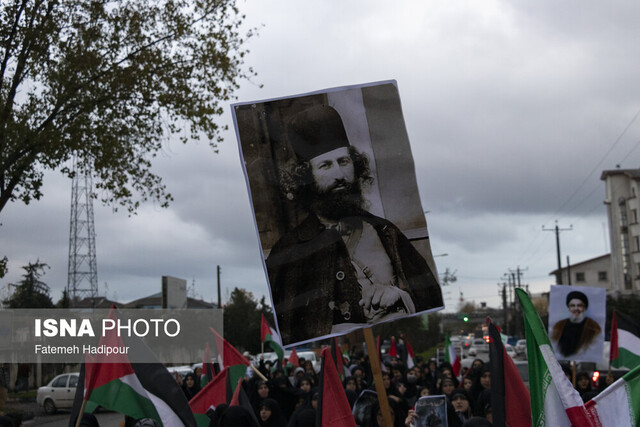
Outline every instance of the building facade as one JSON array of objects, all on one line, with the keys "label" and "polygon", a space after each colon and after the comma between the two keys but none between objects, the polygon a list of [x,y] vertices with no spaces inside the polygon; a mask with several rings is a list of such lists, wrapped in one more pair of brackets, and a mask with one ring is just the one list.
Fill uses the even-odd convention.
[{"label": "building facade", "polygon": [[[577,263],[560,269],[561,284],[566,285],[584,286],[604,288],[608,291],[613,291],[612,268],[611,255],[607,254],[601,256]],[[554,270],[549,274],[557,277],[558,270]]]},{"label": "building facade", "polygon": [[637,197],[640,192],[640,169],[616,169],[614,170],[603,171],[601,179],[605,181],[605,202],[607,209],[611,250],[611,272],[612,290],[624,294],[640,290],[640,202]]}]

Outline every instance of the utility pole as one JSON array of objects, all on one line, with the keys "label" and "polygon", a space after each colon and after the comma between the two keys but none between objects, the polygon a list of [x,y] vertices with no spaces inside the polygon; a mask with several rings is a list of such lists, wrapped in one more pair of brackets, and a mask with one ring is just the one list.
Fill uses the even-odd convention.
[{"label": "utility pole", "polygon": [[[520,320],[522,317],[520,314],[520,306],[516,303],[514,297],[513,308],[513,313],[514,318],[513,325],[513,329],[511,332],[512,335],[519,335],[522,331],[522,326]],[[518,265],[515,271],[510,269],[511,276],[513,280],[514,293],[515,295],[515,288],[522,288],[521,278],[523,275],[523,271],[529,270],[528,268],[523,270]]]},{"label": "utility pole", "polygon": [[568,228],[559,228],[557,219],[555,222],[556,224],[554,229],[548,229],[542,226],[542,231],[555,231],[556,237],[557,261],[557,269],[556,280],[557,284],[561,284],[562,279],[561,274],[561,260],[560,243],[560,239],[559,237],[560,231],[572,231],[572,225]]},{"label": "utility pole", "polygon": [[[505,328],[505,330],[508,330],[508,325],[507,300],[506,287],[506,283],[502,283],[502,288],[500,292],[502,298],[503,310],[503,325]],[[501,285],[499,284],[498,284],[499,288]]]},{"label": "utility pole", "polygon": [[569,255],[567,255],[567,274],[568,278],[567,283],[570,287],[571,285],[571,268]]},{"label": "utility pole", "polygon": [[217,283],[218,303],[218,308],[222,308],[221,295],[221,291],[220,272],[221,272],[220,267],[221,266],[217,265]]}]

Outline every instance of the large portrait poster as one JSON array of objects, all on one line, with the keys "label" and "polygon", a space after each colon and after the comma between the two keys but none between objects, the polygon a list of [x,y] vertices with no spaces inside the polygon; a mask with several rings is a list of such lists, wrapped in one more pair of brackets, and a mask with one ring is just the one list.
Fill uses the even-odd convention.
[{"label": "large portrait poster", "polygon": [[444,308],[430,245],[426,222],[419,197],[412,156],[405,126],[396,81],[376,83],[331,89],[302,95],[233,105],[234,120],[267,275],[278,329],[284,345],[290,346],[350,331],[367,325]]},{"label": "large portrait poster", "polygon": [[555,353],[558,360],[565,360],[600,363],[603,359],[604,341],[604,331],[606,315],[606,290],[603,288],[556,285],[550,288],[549,319],[549,337]]}]

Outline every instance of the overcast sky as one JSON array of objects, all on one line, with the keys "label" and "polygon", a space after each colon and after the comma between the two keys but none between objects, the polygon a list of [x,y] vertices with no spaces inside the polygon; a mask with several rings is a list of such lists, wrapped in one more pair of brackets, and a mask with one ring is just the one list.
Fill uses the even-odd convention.
[{"label": "overcast sky", "polygon": [[[254,82],[241,82],[237,102],[268,99],[341,86],[393,79],[397,80],[416,167],[417,178],[434,254],[449,254],[435,258],[439,272],[456,271],[458,281],[444,289],[448,312],[456,309],[462,292],[466,301],[484,302],[496,308],[500,303],[497,284],[509,270],[524,269],[522,280],[535,292],[546,291],[555,279],[548,274],[556,268],[555,236],[548,227],[574,228],[561,233],[562,263],[569,254],[572,264],[609,252],[602,169],[640,167],[640,119],[634,120],[640,110],[640,26],[640,3],[624,1],[502,1],[333,1],[311,2],[271,0],[239,3],[248,27],[259,27],[259,37],[250,40],[246,62],[259,73]],[[258,297],[269,294],[229,108],[219,121],[230,126],[217,155],[204,143],[168,143],[155,165],[176,200],[167,210],[146,203],[133,218],[98,204],[94,205],[99,291],[113,300],[128,301],[160,291],[162,275],[181,277],[195,284],[195,295],[216,303],[216,265],[221,265],[223,297],[235,287],[247,288]],[[67,281],[71,182],[58,172],[46,174],[43,199],[27,206],[16,202],[7,206],[0,216],[0,254],[9,256],[9,274],[0,281],[0,295],[5,297],[8,285],[21,279],[21,266],[38,259],[51,266],[43,280],[51,286],[54,300],[59,299]]]}]

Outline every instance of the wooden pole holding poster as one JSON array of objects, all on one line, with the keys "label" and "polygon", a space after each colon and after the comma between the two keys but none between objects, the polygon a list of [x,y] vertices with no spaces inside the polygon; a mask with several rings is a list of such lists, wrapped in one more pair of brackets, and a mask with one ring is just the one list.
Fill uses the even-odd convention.
[{"label": "wooden pole holding poster", "polygon": [[[368,354],[379,404],[381,413],[385,422],[385,425],[390,426],[394,425],[391,417],[388,399],[383,383],[382,374],[380,367],[380,361],[377,353],[375,341],[373,335],[372,329],[369,327],[363,329]],[[375,417],[376,413],[371,415]]]}]

